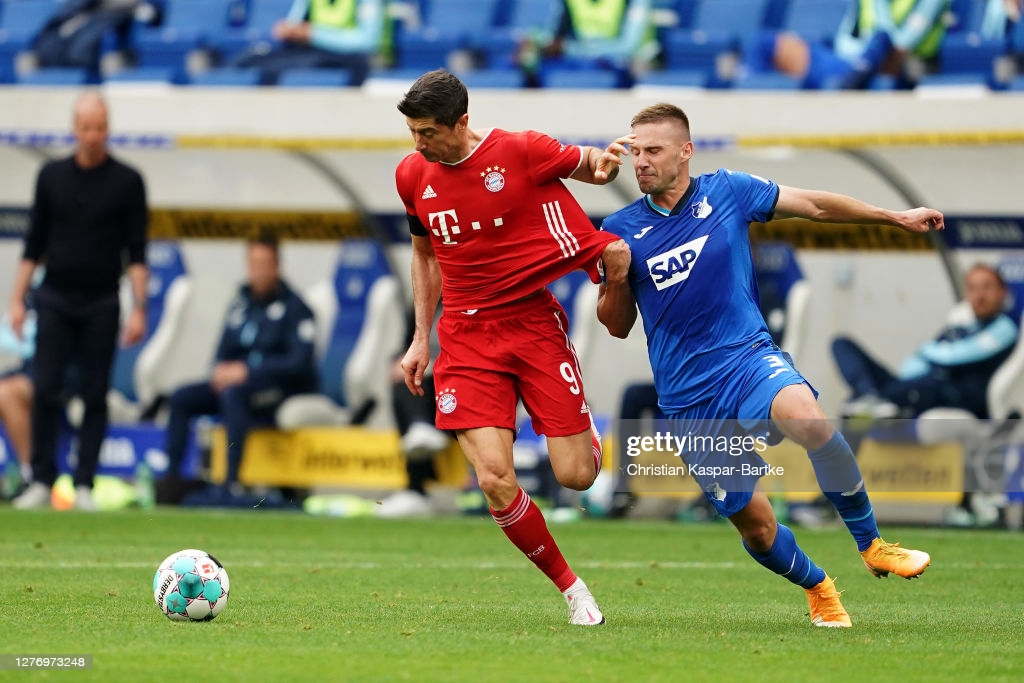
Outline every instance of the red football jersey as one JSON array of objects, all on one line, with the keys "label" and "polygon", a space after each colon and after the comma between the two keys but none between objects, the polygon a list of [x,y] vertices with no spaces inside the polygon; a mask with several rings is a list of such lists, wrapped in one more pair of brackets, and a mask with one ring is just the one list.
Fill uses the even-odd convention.
[{"label": "red football jersey", "polygon": [[409,214],[417,217],[430,235],[443,277],[442,294],[445,307],[450,310],[478,309],[502,304],[526,296],[578,267],[587,270],[594,282],[598,282],[596,263],[606,245],[619,238],[596,229],[561,180],[572,174],[581,163],[582,150],[535,131],[515,133],[493,128],[466,158],[454,164],[426,161],[419,152],[408,155],[396,168],[396,186]]}]

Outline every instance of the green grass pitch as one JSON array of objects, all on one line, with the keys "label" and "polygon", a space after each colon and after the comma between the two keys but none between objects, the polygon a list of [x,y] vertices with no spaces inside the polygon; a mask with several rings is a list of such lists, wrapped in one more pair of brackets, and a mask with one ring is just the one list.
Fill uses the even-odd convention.
[{"label": "green grass pitch", "polygon": [[[93,654],[92,672],[0,672],[0,680],[209,681],[703,681],[1016,681],[1024,677],[1024,537],[1003,532],[888,528],[886,537],[932,552],[933,564],[920,580],[874,579],[863,568],[852,541],[843,529],[797,530],[798,541],[837,581],[855,625],[852,629],[816,629],[809,624],[804,592],[752,562],[727,524],[694,525],[649,521],[588,521],[551,527],[568,560],[593,590],[609,622],[600,628],[569,627],[563,599],[549,582],[513,548],[489,519],[442,519],[430,521],[341,520],[259,511],[225,512],[162,510],[99,514],[0,510],[0,652],[10,654]],[[231,596],[224,613],[210,623],[172,623],[158,612],[151,593],[153,573],[164,556],[188,546],[207,550],[224,563],[231,577]]]}]

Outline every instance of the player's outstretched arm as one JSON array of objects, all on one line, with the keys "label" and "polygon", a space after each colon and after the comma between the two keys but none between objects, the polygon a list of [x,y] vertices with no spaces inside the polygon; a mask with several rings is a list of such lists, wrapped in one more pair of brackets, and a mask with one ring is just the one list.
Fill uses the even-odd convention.
[{"label": "player's outstretched arm", "polygon": [[584,157],[580,166],[570,177],[576,180],[598,185],[602,185],[612,181],[616,177],[623,162],[623,157],[629,154],[627,146],[635,137],[631,134],[619,138],[610,144],[603,150],[594,147],[586,146],[582,147]]},{"label": "player's outstretched arm", "polygon": [[605,282],[600,285],[597,314],[599,320],[614,337],[626,338],[634,325],[637,315],[636,303],[628,281],[628,271],[631,258],[629,247],[622,239],[607,246],[602,257],[605,274]]},{"label": "player's outstretched arm", "polygon": [[832,192],[809,190],[780,185],[774,218],[798,217],[821,222],[872,224],[892,225],[910,232],[920,233],[944,229],[944,219],[942,213],[936,210],[923,207],[902,211],[894,211],[874,206],[848,196]]},{"label": "player's outstretched arm", "polygon": [[411,270],[414,308],[415,327],[412,341],[401,363],[406,385],[414,395],[423,396],[422,381],[430,361],[429,338],[441,291],[441,275],[439,266],[429,237],[413,235],[412,239],[413,249]]}]

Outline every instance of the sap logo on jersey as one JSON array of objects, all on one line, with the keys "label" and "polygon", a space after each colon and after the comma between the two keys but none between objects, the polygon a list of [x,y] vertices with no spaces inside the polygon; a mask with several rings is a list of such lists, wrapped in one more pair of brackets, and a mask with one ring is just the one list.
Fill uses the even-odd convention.
[{"label": "sap logo on jersey", "polygon": [[705,235],[667,252],[662,253],[647,260],[647,264],[653,281],[659,291],[684,281],[688,278],[692,268],[699,256],[708,237]]}]

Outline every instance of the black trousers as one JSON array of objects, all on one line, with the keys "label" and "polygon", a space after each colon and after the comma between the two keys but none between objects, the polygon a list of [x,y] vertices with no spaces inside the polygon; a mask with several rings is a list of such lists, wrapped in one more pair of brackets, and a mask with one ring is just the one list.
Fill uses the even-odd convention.
[{"label": "black trousers", "polygon": [[92,486],[108,424],[107,396],[111,368],[116,348],[120,319],[119,302],[117,292],[92,297],[53,290],[43,285],[36,293],[37,328],[33,378],[35,387],[32,418],[32,465],[35,481],[52,486],[57,476],[56,452],[61,425],[63,379],[70,361],[76,360],[81,372],[80,396],[84,404],[84,418],[79,432],[77,465],[74,475],[74,485]]}]

